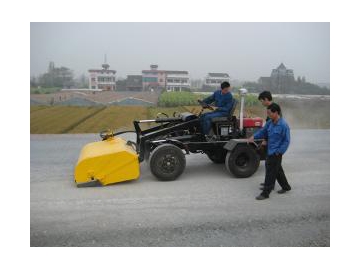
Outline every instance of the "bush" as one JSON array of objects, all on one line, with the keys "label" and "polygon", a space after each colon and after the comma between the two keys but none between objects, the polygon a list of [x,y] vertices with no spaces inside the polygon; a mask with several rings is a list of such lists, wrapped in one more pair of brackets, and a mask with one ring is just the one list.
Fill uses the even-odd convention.
[{"label": "bush", "polygon": [[197,103],[197,97],[194,93],[185,91],[186,92],[181,91],[183,92],[163,92],[159,97],[158,105],[161,107],[172,107],[181,106],[196,105]]},{"label": "bush", "polygon": [[49,94],[57,92],[61,90],[61,88],[55,87],[50,88],[36,87],[31,87],[30,90],[30,94]]},{"label": "bush", "polygon": [[[198,105],[197,99],[198,101],[198,99],[202,100],[210,95],[200,94],[195,94],[191,92],[164,92],[159,96],[158,106],[163,107],[170,107],[185,106]],[[257,95],[248,94],[245,98],[245,105],[248,106],[255,106],[260,104],[257,98]],[[235,93],[233,93],[233,98],[238,100],[239,102],[239,94]]]}]

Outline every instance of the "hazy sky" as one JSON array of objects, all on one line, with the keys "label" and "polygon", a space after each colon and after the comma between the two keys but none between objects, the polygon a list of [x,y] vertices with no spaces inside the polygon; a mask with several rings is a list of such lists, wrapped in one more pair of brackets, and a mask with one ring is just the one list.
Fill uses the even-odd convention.
[{"label": "hazy sky", "polygon": [[38,75],[46,72],[50,60],[54,61],[56,66],[64,66],[73,69],[76,76],[87,73],[89,68],[100,68],[104,60],[104,54],[107,53],[107,61],[111,69],[117,70],[117,76],[125,79],[126,75],[141,74],[141,70],[148,69],[150,64],[159,64],[159,69],[172,70],[187,70],[192,78],[202,78],[209,72],[228,72],[233,79],[256,81],[261,76],[270,76],[271,70],[283,62],[286,67],[294,70],[295,76],[305,76],[308,81],[316,83],[330,82],[330,23],[325,23],[30,23],[31,37],[30,43],[31,63],[30,71],[31,75]]}]

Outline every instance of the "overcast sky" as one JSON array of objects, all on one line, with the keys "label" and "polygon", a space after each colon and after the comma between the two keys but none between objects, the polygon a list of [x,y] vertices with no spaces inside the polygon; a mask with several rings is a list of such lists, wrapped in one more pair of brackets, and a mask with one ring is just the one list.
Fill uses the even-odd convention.
[{"label": "overcast sky", "polygon": [[330,23],[324,23],[31,23],[31,38],[30,42],[31,60],[30,75],[38,75],[47,71],[49,61],[54,61],[56,66],[64,66],[73,70],[76,76],[83,74],[87,75],[87,70],[91,68],[100,68],[104,60],[104,54],[107,53],[107,61],[111,69],[117,70],[117,77],[126,77],[126,75],[141,74],[141,70],[148,69],[150,64],[159,64],[159,69],[170,70],[187,70],[192,78],[202,78],[209,72],[227,72],[233,79],[257,81],[260,76],[270,76],[271,70],[283,62],[286,67],[294,70],[295,76],[305,76],[308,81],[316,83],[330,83]]}]

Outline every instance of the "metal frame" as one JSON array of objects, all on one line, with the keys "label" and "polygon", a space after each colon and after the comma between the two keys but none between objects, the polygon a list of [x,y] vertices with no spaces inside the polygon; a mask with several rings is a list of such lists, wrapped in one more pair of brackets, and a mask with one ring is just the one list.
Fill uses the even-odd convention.
[{"label": "metal frame", "polygon": [[[248,144],[247,140],[241,139],[245,137],[245,131],[243,127],[243,116],[244,100],[247,93],[247,89],[240,89],[241,104],[240,109],[240,124],[238,124],[236,116],[233,116],[226,121],[222,121],[212,122],[215,136],[214,140],[208,141],[205,135],[201,133],[200,121],[199,117],[191,120],[185,121],[181,116],[177,117],[169,117],[146,120],[139,120],[133,121],[135,131],[123,131],[116,133],[101,133],[100,135],[104,140],[111,136],[114,136],[130,132],[136,132],[136,142],[128,141],[128,144],[134,146],[138,155],[139,162],[141,162],[148,159],[152,150],[158,146],[165,143],[170,143],[175,145],[186,152],[186,154],[193,153],[206,153],[215,149],[222,149],[224,148],[229,151],[232,151],[235,145],[242,144]],[[227,125],[232,127],[232,133],[226,136],[222,136],[218,133],[220,125]],[[143,130],[142,130],[140,125],[144,123],[159,123],[159,125]],[[261,158],[263,156],[259,150],[259,146],[256,142],[251,145],[257,150]],[[203,107],[199,115],[200,116],[205,107]],[[174,136],[167,136],[165,135],[173,135]]]},{"label": "metal frame", "polygon": [[[233,141],[237,144],[242,143],[247,144],[247,140],[240,140],[243,138],[243,132],[241,132],[237,126],[235,117],[228,121],[221,121],[222,124],[226,123],[233,127],[233,133],[227,136],[221,136],[216,133],[216,139],[212,141],[207,141],[205,136],[200,131],[200,122],[199,118],[184,122],[180,117],[176,117],[172,118],[161,118],[150,120],[142,120],[133,122],[136,134],[136,150],[139,156],[139,162],[141,162],[148,159],[152,150],[158,146],[165,143],[170,143],[175,145],[186,152],[186,154],[195,153],[205,153],[217,148],[222,149],[231,141]],[[162,124],[145,130],[140,128],[141,123],[148,123],[150,122]],[[161,137],[174,133],[175,135],[163,138]],[[253,146],[257,149],[258,145],[254,142]],[[218,127],[218,124],[215,122],[213,127]],[[183,133],[179,135],[175,134],[176,132]],[[188,134],[183,134],[188,131]]]}]

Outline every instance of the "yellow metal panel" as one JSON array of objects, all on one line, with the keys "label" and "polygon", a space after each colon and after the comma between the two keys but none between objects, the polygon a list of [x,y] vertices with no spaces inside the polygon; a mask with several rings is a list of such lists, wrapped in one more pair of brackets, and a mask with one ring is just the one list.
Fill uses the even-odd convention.
[{"label": "yellow metal panel", "polygon": [[138,179],[140,172],[140,167],[137,154],[131,146],[127,145],[125,140],[118,138],[112,138],[102,141],[86,144],[80,154],[74,173],[75,181],[79,184],[97,180],[103,185],[106,185],[119,182]]}]

